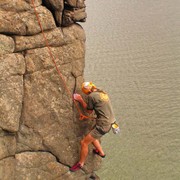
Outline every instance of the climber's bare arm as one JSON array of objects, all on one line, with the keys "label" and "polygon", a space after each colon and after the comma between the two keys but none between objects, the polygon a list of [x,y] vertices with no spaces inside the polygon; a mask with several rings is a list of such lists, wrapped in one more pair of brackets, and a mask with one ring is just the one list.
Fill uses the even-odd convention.
[{"label": "climber's bare arm", "polygon": [[85,102],[80,94],[74,94],[74,100],[78,101],[87,112],[88,113],[90,114],[94,111],[92,110],[88,110],[87,107],[87,103]]}]

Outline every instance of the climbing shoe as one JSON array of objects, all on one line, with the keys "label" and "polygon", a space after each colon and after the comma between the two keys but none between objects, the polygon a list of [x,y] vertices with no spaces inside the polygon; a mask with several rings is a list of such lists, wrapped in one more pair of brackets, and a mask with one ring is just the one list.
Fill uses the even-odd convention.
[{"label": "climbing shoe", "polygon": [[69,171],[74,172],[82,168],[81,164],[79,162],[77,163],[69,169],[71,170]]},{"label": "climbing shoe", "polygon": [[100,153],[97,149],[93,149],[93,153],[98,155],[103,158],[105,158],[106,155],[100,155]]}]

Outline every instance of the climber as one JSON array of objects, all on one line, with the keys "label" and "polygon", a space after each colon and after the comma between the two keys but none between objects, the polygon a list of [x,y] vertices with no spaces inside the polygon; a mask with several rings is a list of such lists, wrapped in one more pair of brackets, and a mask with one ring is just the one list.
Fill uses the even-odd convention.
[{"label": "climber", "polygon": [[115,120],[111,104],[108,96],[106,92],[97,88],[96,87],[92,82],[84,82],[82,85],[82,92],[89,96],[87,98],[87,103],[85,102],[80,94],[74,94],[74,100],[78,101],[86,111],[90,114],[94,111],[97,116],[96,120],[96,124],[92,130],[81,140],[81,145],[80,160],[75,165],[70,168],[70,171],[74,172],[82,168],[85,162],[86,158],[88,154],[88,146],[91,142],[94,145],[95,149],[93,149],[93,153],[103,158],[105,157],[105,154],[100,144],[99,139],[104,135],[110,131],[111,127],[111,126],[115,121]]}]

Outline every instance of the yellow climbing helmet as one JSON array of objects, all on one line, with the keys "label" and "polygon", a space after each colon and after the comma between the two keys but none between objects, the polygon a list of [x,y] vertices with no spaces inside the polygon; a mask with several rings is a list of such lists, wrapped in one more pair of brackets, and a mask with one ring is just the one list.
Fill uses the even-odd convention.
[{"label": "yellow climbing helmet", "polygon": [[88,94],[91,92],[93,91],[91,90],[96,88],[96,86],[91,82],[85,82],[83,83],[82,84],[82,89],[83,93]]}]

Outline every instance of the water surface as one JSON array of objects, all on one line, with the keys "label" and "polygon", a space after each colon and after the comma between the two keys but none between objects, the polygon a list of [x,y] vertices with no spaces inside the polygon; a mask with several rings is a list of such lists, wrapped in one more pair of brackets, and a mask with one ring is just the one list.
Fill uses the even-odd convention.
[{"label": "water surface", "polygon": [[150,0],[116,0],[112,1],[94,0],[86,0],[88,18],[87,21],[83,26],[86,32],[86,56],[85,81],[93,81],[97,86],[101,87],[107,91],[111,98],[115,114],[122,130],[120,135],[109,134],[104,137],[102,145],[108,157],[103,160],[102,168],[98,173],[102,180],[180,180],[180,0],[160,0],[156,1]]}]

